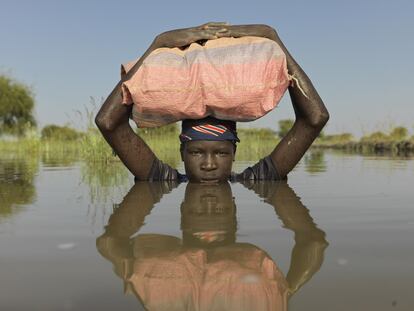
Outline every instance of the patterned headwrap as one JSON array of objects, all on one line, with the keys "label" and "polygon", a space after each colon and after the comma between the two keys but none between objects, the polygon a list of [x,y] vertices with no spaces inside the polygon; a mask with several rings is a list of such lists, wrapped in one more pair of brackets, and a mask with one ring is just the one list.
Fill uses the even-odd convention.
[{"label": "patterned headwrap", "polygon": [[224,120],[217,119],[213,117],[206,117],[206,118],[197,120],[187,119],[182,121],[182,130],[179,138],[182,143],[189,141],[205,140],[216,141],[222,141],[227,140],[235,143],[240,141],[237,136],[236,127],[236,122],[232,121]]}]

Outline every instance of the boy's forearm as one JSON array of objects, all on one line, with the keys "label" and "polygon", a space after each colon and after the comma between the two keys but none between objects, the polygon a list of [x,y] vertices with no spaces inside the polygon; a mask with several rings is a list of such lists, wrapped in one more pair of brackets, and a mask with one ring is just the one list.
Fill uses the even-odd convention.
[{"label": "boy's forearm", "polygon": [[105,139],[108,143],[115,151],[118,157],[135,177],[138,180],[147,180],[153,163],[156,156],[150,148],[141,137],[134,132],[128,122],[123,122],[112,131],[101,130],[102,133]]}]

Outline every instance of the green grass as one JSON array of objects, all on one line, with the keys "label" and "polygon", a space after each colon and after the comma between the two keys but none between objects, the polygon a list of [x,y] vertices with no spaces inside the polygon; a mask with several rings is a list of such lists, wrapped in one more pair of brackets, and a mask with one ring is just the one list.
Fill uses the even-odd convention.
[{"label": "green grass", "polygon": [[256,160],[270,154],[280,140],[276,133],[269,129],[263,128],[259,128],[255,129],[238,129],[238,135],[240,139],[240,143],[238,145],[236,155],[236,160],[245,161]]},{"label": "green grass", "polygon": [[[43,139],[34,133],[22,138],[14,140],[0,140],[0,152],[5,153],[12,153],[18,156],[35,155],[42,158],[45,163],[54,163],[69,164],[75,161],[82,160],[88,163],[103,163],[108,164],[120,161],[111,148],[97,129],[91,127],[86,131],[75,134],[64,129],[71,134],[72,139],[67,139],[48,133],[51,138]],[[324,147],[345,148],[351,146],[362,148],[375,149],[380,145],[386,148],[397,148],[403,143],[407,146],[414,146],[414,137],[408,137],[407,130],[401,127],[393,128],[389,133],[375,132],[364,136],[358,142],[349,132],[337,135],[326,135],[315,142],[315,146]],[[176,124],[156,129],[138,129],[137,132],[161,160],[175,167],[180,163],[179,147],[180,143],[178,138],[179,130]],[[237,130],[241,141],[237,146],[236,160],[247,161],[260,158],[270,153],[278,143],[280,139],[275,132],[269,129],[242,129]]]},{"label": "green grass", "polygon": [[[37,154],[43,158],[50,159],[60,159],[69,158],[75,160],[82,160],[92,163],[102,163],[120,162],[111,148],[97,129],[92,128],[85,132],[76,139],[60,139],[54,138],[42,139],[37,136],[33,136],[16,140],[6,141],[0,141],[0,149],[2,152],[18,154]],[[138,133],[160,159],[173,166],[177,166],[180,160],[179,148],[180,144],[178,137],[179,133],[178,128],[170,126],[163,130],[159,129],[137,129]],[[256,159],[264,156],[270,153],[279,141],[279,139],[275,133],[268,129],[239,129],[239,137],[241,141],[237,146],[236,160],[247,160]],[[60,137],[50,133],[48,137]]]},{"label": "green grass", "polygon": [[343,134],[331,135],[326,135],[322,137],[317,139],[317,144],[325,145],[334,144],[344,144],[355,141],[355,140],[352,134],[348,133],[341,133]]}]

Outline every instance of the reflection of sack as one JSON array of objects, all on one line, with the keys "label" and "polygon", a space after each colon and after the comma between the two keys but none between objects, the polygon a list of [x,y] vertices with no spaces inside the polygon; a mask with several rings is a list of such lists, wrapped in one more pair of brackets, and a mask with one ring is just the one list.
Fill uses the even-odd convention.
[{"label": "reflection of sack", "polygon": [[[200,311],[225,310],[260,310],[287,311],[287,304],[288,285],[284,276],[277,266],[265,252],[252,244],[244,243],[234,243],[226,246],[209,248],[207,257],[207,250],[202,248],[184,248],[177,237],[155,234],[144,234],[133,238],[130,244],[133,250],[133,272],[127,276],[122,276],[142,302],[147,310],[168,311],[196,310]],[[118,265],[125,265],[121,260]],[[116,270],[120,269],[115,265]]]},{"label": "reflection of sack", "polygon": [[[289,84],[285,55],[279,46],[272,40],[256,37],[244,37],[240,38],[223,38],[207,41],[204,46],[194,43],[184,50],[177,48],[161,48],[154,51],[144,60],[141,66],[132,78],[122,84],[123,96],[123,104],[129,104],[134,103],[132,118],[136,121],[139,127],[153,127],[163,125],[184,119],[199,119],[210,115],[222,119],[238,121],[251,121],[261,117],[273,109],[281,99]],[[124,75],[134,63],[130,63],[121,67]]]}]

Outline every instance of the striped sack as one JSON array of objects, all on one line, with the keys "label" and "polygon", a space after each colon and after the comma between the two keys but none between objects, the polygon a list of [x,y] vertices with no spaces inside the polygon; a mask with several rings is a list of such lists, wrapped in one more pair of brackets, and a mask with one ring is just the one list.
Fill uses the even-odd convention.
[{"label": "striped sack", "polygon": [[[251,121],[261,117],[275,108],[288,87],[290,80],[288,75],[285,55],[276,42],[265,38],[255,37],[244,37],[240,38],[222,38],[207,41],[204,46],[194,42],[185,50],[178,48],[160,48],[155,50],[146,58],[133,76],[122,84],[123,104],[133,104],[132,117],[139,127],[156,127],[186,119],[198,119],[210,116],[225,120],[240,121]],[[122,66],[120,74],[125,75],[137,61]]]}]

